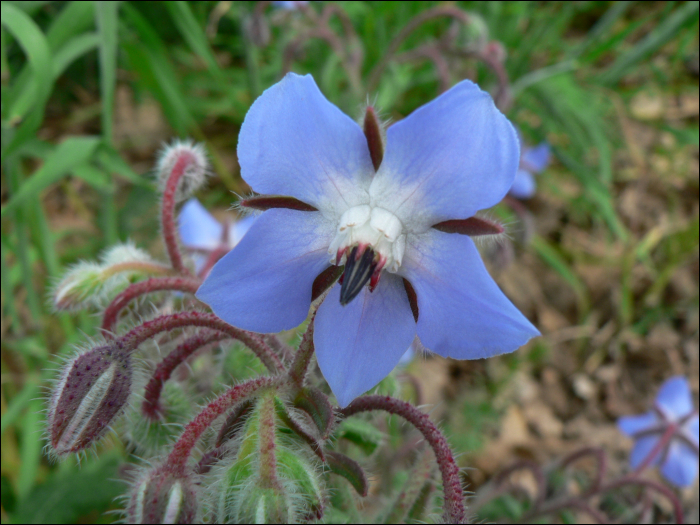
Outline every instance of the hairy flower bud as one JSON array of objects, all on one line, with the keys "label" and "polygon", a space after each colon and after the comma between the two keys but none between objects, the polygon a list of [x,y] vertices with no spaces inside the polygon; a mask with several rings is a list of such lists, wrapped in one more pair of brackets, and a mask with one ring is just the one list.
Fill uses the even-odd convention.
[{"label": "hairy flower bud", "polygon": [[54,289],[53,302],[56,309],[61,310],[77,310],[93,305],[99,305],[107,298],[119,292],[131,282],[155,274],[169,272],[168,268],[153,261],[149,254],[129,242],[114,246],[106,250],[100,257],[101,263],[87,262],[81,262],[72,267]]},{"label": "hairy flower bud", "polygon": [[205,181],[209,171],[209,164],[203,147],[190,141],[182,141],[176,140],[171,144],[165,146],[162,150],[156,167],[156,171],[161,192],[165,194],[169,185],[173,183],[177,185],[174,195],[176,201],[181,201],[192,195]]},{"label": "hairy flower bud", "polygon": [[58,455],[79,452],[87,448],[105,434],[116,417],[120,414],[127,404],[132,387],[132,368],[130,357],[115,345],[109,344],[93,348],[76,356],[67,363],[52,395],[48,412],[48,434],[53,452]]},{"label": "hairy flower bud", "polygon": [[143,523],[164,523],[175,524],[195,522],[198,508],[197,500],[196,485],[188,474],[179,472],[172,472],[167,465],[147,470],[136,482],[129,497],[127,512],[127,522],[136,524]]},{"label": "hairy flower bud", "polygon": [[76,310],[87,307],[95,297],[100,294],[105,281],[103,274],[103,269],[101,265],[95,263],[85,262],[80,262],[68,270],[61,281],[56,286],[53,293],[53,301],[54,307],[58,310]]},{"label": "hairy flower bud", "polygon": [[323,512],[323,496],[317,470],[310,455],[291,442],[287,434],[283,434],[277,427],[276,405],[280,402],[271,397],[261,399],[246,422],[245,432],[241,438],[236,456],[220,469],[220,481],[216,484],[218,491],[212,504],[216,511],[216,521],[224,523],[293,523],[312,518],[320,518]]}]

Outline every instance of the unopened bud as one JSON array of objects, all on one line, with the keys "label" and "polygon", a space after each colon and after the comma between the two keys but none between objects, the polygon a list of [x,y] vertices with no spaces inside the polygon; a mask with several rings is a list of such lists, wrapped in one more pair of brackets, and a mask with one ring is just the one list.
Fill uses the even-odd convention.
[{"label": "unopened bud", "polygon": [[110,344],[96,347],[78,355],[67,363],[60,379],[56,385],[51,399],[48,414],[48,432],[52,451],[58,455],[80,452],[94,443],[106,433],[112,423],[127,405],[131,390],[132,380],[132,368],[129,355],[116,346]]},{"label": "unopened bud", "polygon": [[76,310],[84,308],[93,302],[100,293],[105,283],[102,266],[95,263],[81,262],[71,268],[65,275],[55,288],[53,295],[53,299],[54,307],[59,310]]},{"label": "unopened bud", "polygon": [[137,481],[130,495],[127,513],[127,522],[136,524],[147,523],[177,524],[194,523],[197,517],[198,506],[197,501],[196,485],[188,474],[180,472],[172,472],[166,464],[146,471]]},{"label": "unopened bud", "polygon": [[174,195],[176,201],[181,201],[191,196],[204,183],[209,172],[209,164],[203,146],[189,141],[177,141],[164,147],[160,154],[156,169],[161,192],[165,194],[170,184],[177,185]]},{"label": "unopened bud", "polygon": [[292,445],[288,434],[282,434],[277,427],[275,405],[279,405],[279,400],[270,397],[261,399],[246,422],[246,429],[241,438],[236,457],[232,459],[228,466],[223,466],[220,471],[221,479],[216,485],[219,490],[212,507],[216,509],[216,521],[223,523],[293,523],[321,516],[323,511],[323,499],[319,477],[312,456],[297,446]]},{"label": "unopened bud", "polygon": [[119,265],[127,263],[154,263],[153,259],[148,252],[135,246],[132,242],[128,242],[113,246],[104,251],[100,258],[104,266],[109,267],[115,265]]}]

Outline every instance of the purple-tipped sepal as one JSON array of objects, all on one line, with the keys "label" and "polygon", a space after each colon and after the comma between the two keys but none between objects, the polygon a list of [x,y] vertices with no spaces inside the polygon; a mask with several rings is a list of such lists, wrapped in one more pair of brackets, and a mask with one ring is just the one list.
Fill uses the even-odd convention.
[{"label": "purple-tipped sepal", "polygon": [[67,363],[52,395],[48,413],[48,433],[52,452],[59,456],[84,450],[101,438],[127,405],[132,386],[132,365],[128,353],[113,344],[106,344],[91,349],[76,356]]},{"label": "purple-tipped sepal", "polygon": [[191,475],[180,471],[173,471],[167,464],[145,471],[136,482],[131,491],[127,511],[127,522],[135,524],[148,523],[158,523],[183,524],[196,522],[198,511],[197,486]]}]

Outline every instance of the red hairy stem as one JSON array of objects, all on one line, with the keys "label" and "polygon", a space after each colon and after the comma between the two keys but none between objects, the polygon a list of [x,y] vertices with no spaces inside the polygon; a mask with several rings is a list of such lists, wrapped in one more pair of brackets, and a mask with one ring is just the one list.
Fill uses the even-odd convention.
[{"label": "red hairy stem", "polygon": [[284,342],[275,334],[266,334],[263,336],[266,343],[275,353],[283,362],[287,363],[291,361],[293,356],[293,351],[291,347]]},{"label": "red hairy stem", "polygon": [[444,436],[430,420],[428,416],[409,403],[387,396],[371,395],[357,398],[347,407],[341,410],[341,414],[346,417],[362,412],[377,410],[381,410],[401,416],[414,426],[420,431],[434,452],[442,475],[445,503],[443,519],[449,523],[463,523],[465,519],[464,497],[458,468],[448,444]]},{"label": "red hairy stem", "polygon": [[174,269],[178,272],[185,275],[191,275],[191,273],[184,265],[180,250],[175,218],[175,210],[177,189],[181,179],[195,159],[194,155],[188,151],[182,151],[179,156],[167,180],[162,198],[161,220],[164,240],[168,255]]},{"label": "red hairy stem", "polygon": [[282,491],[282,486],[277,474],[276,428],[275,407],[275,403],[274,396],[270,393],[266,394],[260,398],[258,406],[260,420],[258,433],[259,445],[259,458],[260,462],[259,471],[260,480],[264,488],[270,488]]},{"label": "red hairy stem", "polygon": [[185,428],[182,434],[174,446],[166,461],[166,465],[175,472],[184,472],[188,460],[194,447],[201,436],[217,418],[235,405],[247,399],[259,394],[261,390],[273,387],[282,383],[284,378],[278,377],[265,377],[254,379],[233,387],[207,405]]},{"label": "red hairy stem", "polygon": [[293,383],[300,388],[303,386],[315,348],[313,343],[314,327],[315,313],[311,319],[290,367],[288,374]]},{"label": "red hairy stem", "polygon": [[381,60],[374,68],[369,75],[368,87],[367,92],[374,92],[385,68],[406,38],[419,27],[426,22],[432,19],[444,17],[452,18],[464,24],[469,23],[469,15],[456,7],[447,5],[433,8],[420,13],[407,23],[394,39],[391,42],[385,51]]},{"label": "red hairy stem", "polygon": [[116,340],[116,344],[128,352],[134,352],[140,344],[162,332],[190,326],[194,326],[207,328],[224,333],[248,346],[268,369],[271,373],[283,373],[285,369],[280,360],[265,342],[262,335],[236,328],[226,323],[214,314],[189,311],[162,316],[146,322],[136,327]]},{"label": "red hairy stem", "polygon": [[177,291],[194,294],[198,289],[202,282],[191,278],[183,277],[165,277],[163,278],[151,278],[131,285],[115,297],[105,310],[102,325],[102,329],[106,337],[110,337],[117,322],[120,312],[133,300],[143,295],[158,291]]},{"label": "red hairy stem", "polygon": [[159,402],[161,393],[165,383],[171,376],[174,370],[196,351],[205,346],[212,343],[230,339],[230,335],[222,332],[201,331],[187,339],[165,357],[156,368],[145,389],[144,398],[142,405],[142,414],[155,421],[161,417],[162,409]]},{"label": "red hairy stem", "polygon": [[226,248],[217,248],[210,253],[207,258],[204,264],[198,274],[198,277],[202,279],[206,277],[215,264],[224,256],[230,251]]}]

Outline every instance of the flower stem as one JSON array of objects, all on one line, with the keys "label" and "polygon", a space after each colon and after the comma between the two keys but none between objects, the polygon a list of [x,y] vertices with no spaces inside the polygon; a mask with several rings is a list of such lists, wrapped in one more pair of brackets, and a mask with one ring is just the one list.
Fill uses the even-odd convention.
[{"label": "flower stem", "polygon": [[646,469],[657,457],[661,451],[665,450],[668,446],[671,440],[678,431],[678,425],[671,423],[652,449],[647,455],[642,462],[634,471],[632,475],[636,476]]},{"label": "flower stem", "polygon": [[160,397],[164,384],[170,377],[175,368],[181,364],[196,351],[209,344],[229,339],[231,335],[221,332],[201,331],[187,339],[165,357],[156,368],[150,380],[145,389],[144,398],[142,405],[142,411],[143,415],[152,420],[156,420],[161,417],[162,409],[159,402]]},{"label": "flower stem", "polygon": [[161,219],[164,241],[170,260],[174,269],[179,273],[190,276],[191,272],[184,265],[179,246],[175,217],[176,196],[179,184],[181,179],[195,159],[192,153],[188,151],[182,151],[179,156],[167,180],[162,198]]},{"label": "flower stem", "polygon": [[300,388],[303,386],[314,351],[314,346],[313,339],[315,314],[309,322],[307,329],[302,338],[299,348],[294,356],[294,359],[289,369],[288,374],[293,383]]},{"label": "flower stem", "polygon": [[273,387],[283,381],[279,376],[274,378],[264,377],[255,379],[233,387],[214,400],[187,425],[182,434],[174,446],[166,461],[174,471],[184,471],[192,451],[201,436],[219,416],[236,404],[259,393],[264,389]]},{"label": "flower stem", "polygon": [[268,369],[271,373],[281,373],[286,371],[279,359],[264,341],[261,335],[236,328],[228,324],[213,314],[189,311],[162,316],[141,324],[116,340],[116,344],[129,353],[135,351],[141,343],[153,337],[159,333],[189,326],[204,327],[224,333],[248,346]]},{"label": "flower stem", "polygon": [[165,277],[163,278],[150,278],[144,281],[132,284],[114,298],[105,310],[103,318],[102,329],[105,334],[110,334],[113,330],[118,320],[119,313],[133,300],[148,293],[159,291],[178,291],[194,294],[201,284],[198,280],[185,277]]},{"label": "flower stem", "polygon": [[409,403],[386,396],[372,395],[357,398],[346,408],[341,410],[341,414],[346,417],[365,411],[382,410],[401,416],[416,427],[422,434],[434,451],[442,476],[445,502],[443,519],[449,523],[463,523],[465,518],[464,497],[458,468],[448,444],[444,436],[430,420],[428,416]]},{"label": "flower stem", "polygon": [[277,475],[276,440],[275,402],[273,393],[271,392],[266,395],[262,396],[259,402],[258,408],[260,421],[259,422],[259,473],[262,486],[266,488],[281,490],[281,485]]}]

